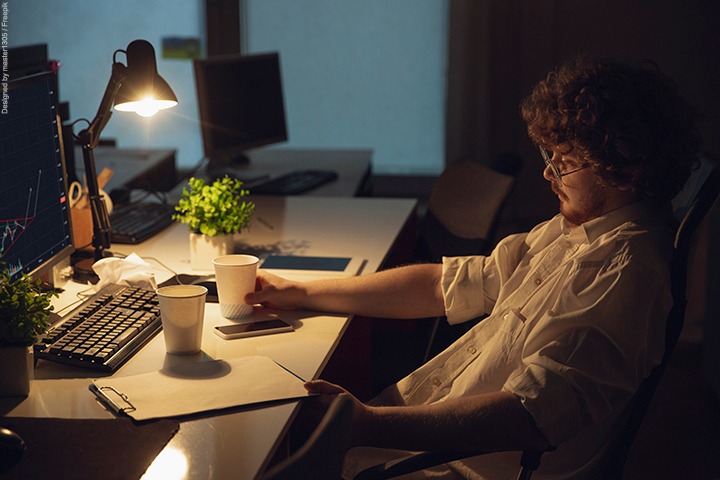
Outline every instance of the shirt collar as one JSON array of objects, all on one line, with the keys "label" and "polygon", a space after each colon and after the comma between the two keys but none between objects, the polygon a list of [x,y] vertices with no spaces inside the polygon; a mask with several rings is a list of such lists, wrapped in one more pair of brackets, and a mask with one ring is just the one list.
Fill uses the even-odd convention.
[{"label": "shirt collar", "polygon": [[577,227],[570,227],[567,221],[563,217],[562,222],[563,232],[567,232],[566,235],[570,237],[574,237],[578,235],[584,236],[587,242],[591,243],[604,234],[627,222],[636,220],[648,214],[648,207],[641,202],[635,202],[609,212],[601,216],[584,223]]}]

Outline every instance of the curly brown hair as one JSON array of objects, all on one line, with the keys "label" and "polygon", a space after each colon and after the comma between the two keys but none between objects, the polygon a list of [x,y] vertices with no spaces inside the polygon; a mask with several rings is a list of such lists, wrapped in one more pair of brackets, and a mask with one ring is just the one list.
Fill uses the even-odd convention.
[{"label": "curly brown hair", "polygon": [[632,185],[643,198],[653,200],[668,200],[680,191],[696,163],[702,139],[695,125],[696,111],[680,94],[677,85],[651,62],[633,65],[610,59],[593,60],[584,55],[562,65],[547,75],[521,104],[521,116],[527,124],[528,134],[536,144],[556,148],[564,154],[572,151],[592,168],[595,173],[609,185]]}]

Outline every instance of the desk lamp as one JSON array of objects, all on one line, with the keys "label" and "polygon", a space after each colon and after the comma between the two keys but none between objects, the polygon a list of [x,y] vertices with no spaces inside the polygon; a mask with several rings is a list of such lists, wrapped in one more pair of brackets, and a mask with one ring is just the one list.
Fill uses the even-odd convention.
[{"label": "desk lamp", "polygon": [[[93,235],[94,259],[89,265],[84,261],[78,262],[76,268],[91,274],[91,264],[104,257],[104,250],[110,247],[110,225],[106,206],[99,193],[93,149],[98,145],[100,134],[112,115],[111,108],[125,112],[133,112],[146,117],[154,115],[157,111],[178,105],[177,98],[168,84],[157,72],[154,49],[150,43],[144,40],[135,40],[128,45],[126,50],[116,50],[113,55],[112,73],[95,117],[88,127],[77,134],[75,138],[82,147],[88,193],[93,223]],[[116,60],[116,55],[123,51],[126,55],[127,67]]]}]

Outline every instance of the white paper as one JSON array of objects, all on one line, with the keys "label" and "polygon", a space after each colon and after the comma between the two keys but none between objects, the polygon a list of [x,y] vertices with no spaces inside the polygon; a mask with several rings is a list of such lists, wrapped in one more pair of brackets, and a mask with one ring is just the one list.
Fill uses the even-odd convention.
[{"label": "white paper", "polygon": [[[173,417],[208,411],[271,401],[307,397],[308,393],[303,386],[304,382],[268,357],[260,356],[250,356],[224,360],[217,360],[176,366],[145,374],[115,378],[111,377],[93,380],[93,384],[112,402],[116,404],[135,420],[144,420],[156,418]],[[120,398],[117,394],[125,396]]]}]

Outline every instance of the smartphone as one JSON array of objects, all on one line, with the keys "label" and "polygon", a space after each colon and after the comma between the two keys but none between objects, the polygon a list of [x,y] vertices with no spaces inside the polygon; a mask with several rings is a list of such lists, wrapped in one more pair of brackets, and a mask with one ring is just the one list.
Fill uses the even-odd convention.
[{"label": "smartphone", "polygon": [[271,334],[285,332],[289,332],[294,330],[292,326],[286,322],[280,319],[270,319],[249,323],[218,326],[214,327],[214,332],[223,339],[231,339],[255,336]]}]

